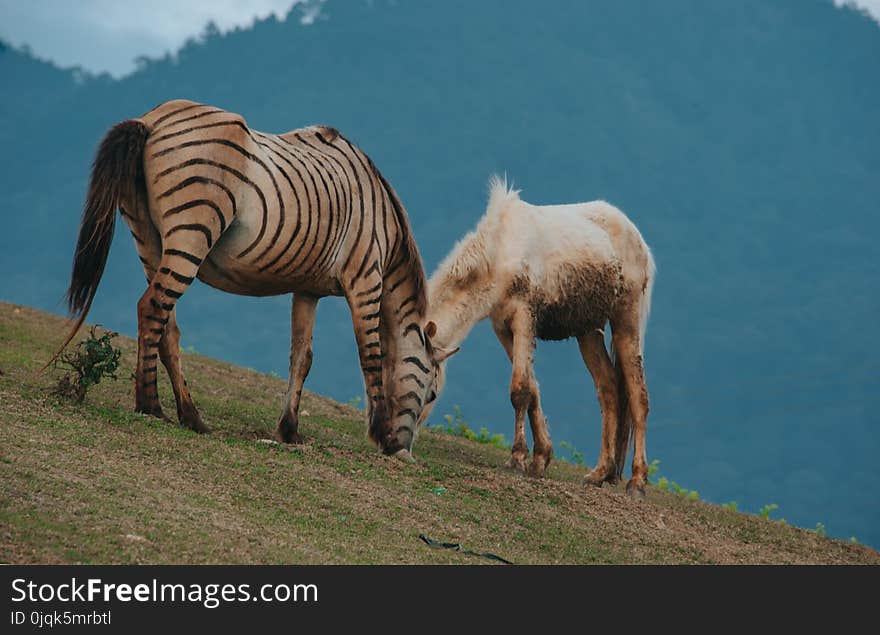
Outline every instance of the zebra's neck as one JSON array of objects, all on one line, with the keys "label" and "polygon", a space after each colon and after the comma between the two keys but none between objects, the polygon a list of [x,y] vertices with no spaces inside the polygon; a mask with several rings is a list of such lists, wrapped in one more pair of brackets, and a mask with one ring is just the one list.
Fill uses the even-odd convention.
[{"label": "zebra's neck", "polygon": [[[423,406],[422,397],[433,363],[426,349],[423,329],[425,310],[424,291],[420,290],[416,282],[408,279],[391,285],[383,296],[382,309],[382,350],[386,361],[384,383],[386,390],[386,401],[389,406],[394,430],[400,425],[410,425],[413,429]],[[403,421],[410,416],[413,421]]]}]

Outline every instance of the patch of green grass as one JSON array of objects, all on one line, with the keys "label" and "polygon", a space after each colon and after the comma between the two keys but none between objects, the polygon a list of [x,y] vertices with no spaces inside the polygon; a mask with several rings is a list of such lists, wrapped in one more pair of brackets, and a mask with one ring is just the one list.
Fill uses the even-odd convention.
[{"label": "patch of green grass", "polygon": [[445,424],[440,424],[428,427],[432,430],[442,433],[448,434],[465,438],[478,443],[491,445],[499,448],[508,450],[512,447],[506,440],[503,434],[491,434],[487,428],[483,427],[477,432],[473,431],[465,420],[460,408],[456,405],[453,409],[455,414],[448,414],[444,416]]}]

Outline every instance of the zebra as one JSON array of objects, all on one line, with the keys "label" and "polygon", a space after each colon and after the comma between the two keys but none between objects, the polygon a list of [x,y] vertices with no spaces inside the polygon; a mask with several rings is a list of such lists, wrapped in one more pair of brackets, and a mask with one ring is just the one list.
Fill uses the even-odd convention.
[{"label": "zebra", "polygon": [[366,154],[331,127],[316,125],[276,135],[252,130],[241,115],[184,99],[158,104],[143,116],[113,125],[101,142],[92,169],[66,299],[74,325],[59,354],[81,327],[96,294],[113,236],[117,208],[131,233],[149,285],[137,304],[138,325],[135,400],[135,411],[165,419],[157,391],[158,360],[162,362],[171,380],[180,424],[198,432],[209,432],[194,403],[181,369],[176,304],[196,278],[222,291],[253,297],[292,293],[290,373],[283,411],[274,434],[284,443],[302,443],[298,413],[302,388],[312,363],[312,337],[317,304],[322,296],[344,296],[350,309],[365,384],[368,436],[384,453],[409,461],[422,409],[436,397],[436,373],[442,358],[430,345],[437,326],[426,322],[426,277],[405,210],[393,189]]}]

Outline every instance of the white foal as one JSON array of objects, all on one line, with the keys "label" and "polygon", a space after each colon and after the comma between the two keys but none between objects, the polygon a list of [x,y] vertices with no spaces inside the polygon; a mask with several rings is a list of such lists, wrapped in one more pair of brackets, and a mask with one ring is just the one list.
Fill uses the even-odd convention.
[{"label": "white foal", "polygon": [[[537,207],[524,201],[498,177],[492,177],[487,210],[475,229],[460,240],[429,281],[428,320],[435,322],[438,330],[432,341],[438,349],[436,359],[445,359],[466,337],[476,323],[488,317],[513,366],[509,395],[515,412],[515,436],[509,466],[540,477],[552,458],[552,446],[540,403],[538,385],[532,368],[535,339],[560,340],[576,336],[582,356],[595,382],[602,413],[602,442],[598,463],[586,478],[593,485],[617,481],[621,477],[632,431],[634,446],[632,477],[626,488],[631,495],[643,496],[648,470],[645,443],[648,396],[642,360],[643,345],[656,267],[650,251],[637,228],[620,210],[603,201]],[[526,467],[525,418],[528,413],[534,441],[533,461]],[[610,357],[604,343],[604,327],[609,322],[612,329],[612,349]],[[437,377],[436,394],[442,389],[445,378],[445,361]],[[422,411],[421,422],[428,416],[430,404]]]}]

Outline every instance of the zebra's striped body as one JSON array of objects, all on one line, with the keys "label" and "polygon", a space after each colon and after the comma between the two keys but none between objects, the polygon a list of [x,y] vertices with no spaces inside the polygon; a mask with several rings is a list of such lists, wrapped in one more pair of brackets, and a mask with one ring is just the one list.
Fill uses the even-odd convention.
[{"label": "zebra's striped body", "polygon": [[369,433],[385,452],[409,455],[419,415],[430,394],[437,367],[429,340],[433,326],[422,326],[426,308],[424,271],[404,210],[392,189],[366,155],[331,127],[314,126],[274,136],[251,130],[241,116],[214,107],[180,100],[161,104],[142,117],[120,123],[109,132],[97,155],[85,208],[69,295],[71,310],[82,322],[97,288],[112,233],[117,206],[132,233],[150,285],[138,304],[137,410],[163,417],[156,392],[157,365],[160,358],[171,376],[181,422],[197,430],[205,430],[181,374],[174,306],[195,278],[226,292],[257,296],[293,293],[291,371],[285,410],[277,427],[282,441],[299,441],[297,412],[301,390],[311,362],[312,331],[318,298],[332,294],[346,297],[351,310],[368,399]]}]

